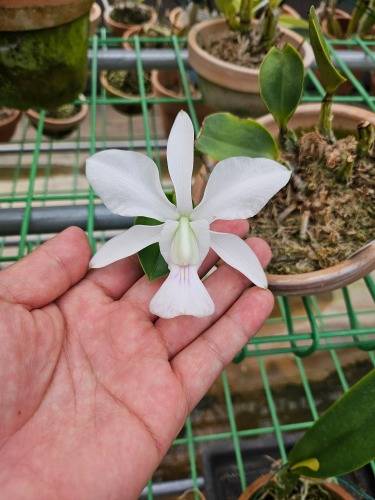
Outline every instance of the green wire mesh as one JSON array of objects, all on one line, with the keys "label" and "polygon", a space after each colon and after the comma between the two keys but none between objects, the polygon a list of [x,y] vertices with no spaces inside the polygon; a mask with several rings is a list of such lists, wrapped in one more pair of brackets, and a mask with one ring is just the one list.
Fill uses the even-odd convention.
[{"label": "green wire mesh", "polygon": [[[233,363],[192,413],[168,454],[143,493],[144,498],[155,499],[166,484],[176,489],[203,488],[204,461],[202,457],[210,447],[223,443],[230,444],[233,461],[230,477],[236,492],[243,490],[251,476],[244,449],[250,442],[250,451],[263,438],[274,439],[278,457],[285,460],[287,454],[286,441],[309,427],[322,411],[361,376],[375,365],[375,287],[372,276],[338,291],[304,298],[277,297],[273,314],[258,334],[236,357]],[[124,99],[107,97],[99,83],[98,54],[102,51],[118,48],[123,40],[109,37],[103,27],[91,41],[92,56],[85,101],[89,104],[90,112],[84,123],[68,137],[58,141],[43,136],[45,113],[41,113],[37,129],[33,128],[26,117],[19,123],[16,138],[8,144],[0,145],[0,208],[20,208],[24,211],[19,235],[0,237],[0,266],[5,267],[30,252],[52,234],[30,234],[29,229],[32,210],[37,207],[84,205],[87,214],[87,232],[93,249],[117,232],[95,230],[94,205],[100,202],[88,184],[84,174],[84,160],[97,150],[113,147],[139,150],[151,156],[157,163],[164,186],[170,188],[165,159],[166,135],[161,128],[158,105],[164,103],[186,103],[196,131],[200,130],[195,106],[200,100],[191,95],[187,72],[181,52],[187,41],[173,37],[157,41],[173,48],[185,95],[176,99],[147,96],[143,80],[142,49],[151,39],[131,38],[134,47],[140,92],[141,115],[120,115],[111,106],[125,103]],[[361,105],[375,112],[375,96],[370,94],[361,80],[350,71],[328,40],[336,64],[354,86],[350,95],[335,97],[335,101]],[[308,70],[303,102],[319,102],[325,93],[313,71]],[[365,42],[355,37],[342,43],[367,55],[375,65],[375,42]],[[371,498],[362,484],[350,478],[349,483],[357,498]],[[372,481],[375,470],[373,464],[370,468]],[[335,42],[338,50],[341,42]]]}]

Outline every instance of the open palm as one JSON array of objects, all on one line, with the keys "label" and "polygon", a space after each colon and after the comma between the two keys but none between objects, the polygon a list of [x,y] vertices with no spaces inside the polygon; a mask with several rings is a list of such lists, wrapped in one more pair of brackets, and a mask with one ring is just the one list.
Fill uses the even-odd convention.
[{"label": "open palm", "polygon": [[[179,317],[169,321],[157,318],[149,313],[149,302],[161,283],[148,283],[135,257],[116,262],[108,267],[87,272],[91,252],[86,235],[78,228],[70,228],[48,242],[24,259],[0,273],[0,490],[0,498],[134,499],[140,493],[183,425],[188,414],[203,396],[220,372],[261,326],[270,312],[274,301],[270,292],[254,287],[243,293],[249,284],[245,278],[227,265],[220,266],[205,282],[216,306],[215,314],[209,318]],[[247,228],[246,221],[216,222],[215,230],[245,235]],[[270,257],[269,249],[261,240],[253,239],[251,244],[265,266]],[[202,274],[212,267],[218,257],[210,253],[202,266]]]}]

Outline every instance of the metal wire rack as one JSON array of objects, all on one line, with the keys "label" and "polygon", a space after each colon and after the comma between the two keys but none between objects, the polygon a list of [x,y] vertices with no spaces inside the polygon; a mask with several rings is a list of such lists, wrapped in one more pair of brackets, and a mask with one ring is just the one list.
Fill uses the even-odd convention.
[{"label": "metal wire rack", "polygon": [[[188,419],[185,426],[144,492],[142,498],[174,498],[190,488],[205,490],[207,498],[236,499],[254,473],[255,456],[265,454],[257,447],[271,444],[273,458],[285,459],[290,442],[316,419],[320,413],[354,382],[375,365],[375,287],[373,277],[369,276],[354,284],[335,292],[303,298],[278,297],[272,315],[260,332],[239,354]],[[119,44],[124,40],[109,37],[102,27],[91,41],[89,72],[90,76],[85,101],[90,105],[90,114],[77,131],[62,140],[50,140],[43,135],[44,111],[35,130],[25,116],[19,124],[14,140],[0,147],[0,268],[8,265],[30,252],[55,233],[72,224],[78,225],[86,230],[93,249],[118,231],[131,225],[133,220],[113,216],[107,212],[90,188],[84,174],[84,162],[88,155],[102,149],[117,147],[144,151],[156,161],[166,190],[170,185],[165,168],[166,136],[161,127],[158,104],[171,102],[186,103],[197,132],[199,127],[195,106],[200,100],[192,97],[188,83],[188,65],[185,41],[174,37],[157,41],[169,45],[166,49],[152,50],[144,47],[151,40],[133,37],[134,51],[124,51]],[[375,112],[375,97],[353,70],[375,71],[375,41],[365,42],[355,37],[349,41],[329,43],[336,64],[354,86],[350,95],[336,97],[335,101],[357,104]],[[98,76],[101,69],[128,68],[137,72],[139,79],[141,115],[125,116],[113,110],[112,106],[124,102],[119,98],[108,98],[100,87]],[[142,72],[153,68],[166,69],[178,68],[185,94],[179,99],[147,97]],[[340,479],[356,498],[373,498],[375,466],[371,465],[364,476]],[[325,93],[312,69],[307,72],[304,102],[320,101]],[[219,493],[210,490],[213,457],[218,450],[225,458],[218,458],[219,470],[214,477]],[[345,51],[340,49],[340,43],[345,44]]]}]

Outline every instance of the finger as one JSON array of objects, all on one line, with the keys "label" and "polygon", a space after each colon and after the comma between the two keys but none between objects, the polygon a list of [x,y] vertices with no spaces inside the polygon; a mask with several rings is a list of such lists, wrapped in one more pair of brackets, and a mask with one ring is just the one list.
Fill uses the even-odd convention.
[{"label": "finger", "polygon": [[86,273],[91,255],[91,249],[86,234],[80,229],[76,227],[70,227],[39,247],[27,256],[11,266],[0,272],[0,298],[11,302],[18,303],[30,309],[41,307],[53,301],[82,279]]},{"label": "finger", "polygon": [[211,386],[217,377],[261,327],[271,312],[274,302],[273,295],[269,290],[253,287],[248,290],[229,310],[222,318],[172,359],[171,366],[182,384],[188,401],[188,411],[192,410]]},{"label": "finger", "polygon": [[[250,284],[249,280],[242,274],[227,264],[223,264],[204,281],[205,285],[213,300],[215,305],[215,311],[213,315],[205,318],[197,318],[190,316],[181,316],[171,320],[160,319],[155,323],[160,331],[169,352],[170,358],[174,357],[179,351],[183,349],[197,337],[219,319],[232,305]],[[267,266],[271,258],[271,251],[267,243],[263,240],[259,238],[249,238],[247,241],[258,257],[263,267]]]},{"label": "finger", "polygon": [[[129,300],[146,314],[153,321],[158,318],[149,311],[149,304],[155,294],[163,282],[161,279],[149,282],[146,277],[143,277],[124,295],[123,300]],[[212,229],[216,231],[229,232],[236,234],[242,238],[247,233],[249,228],[247,220],[237,220],[235,221],[217,221],[212,225]],[[211,250],[210,250],[200,269],[199,274],[202,276],[208,272],[217,261],[218,259],[217,255]]]}]

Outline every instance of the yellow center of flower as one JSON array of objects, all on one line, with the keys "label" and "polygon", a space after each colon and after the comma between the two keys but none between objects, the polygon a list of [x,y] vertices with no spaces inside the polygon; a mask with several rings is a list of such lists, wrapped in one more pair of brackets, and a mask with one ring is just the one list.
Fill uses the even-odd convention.
[{"label": "yellow center of flower", "polygon": [[191,227],[189,217],[185,216],[182,216],[179,221],[179,225],[176,231],[172,241],[170,254],[172,263],[179,266],[196,265],[199,259],[199,252],[196,237]]}]

